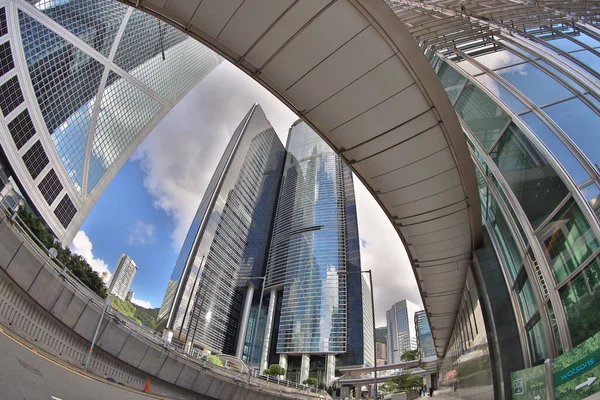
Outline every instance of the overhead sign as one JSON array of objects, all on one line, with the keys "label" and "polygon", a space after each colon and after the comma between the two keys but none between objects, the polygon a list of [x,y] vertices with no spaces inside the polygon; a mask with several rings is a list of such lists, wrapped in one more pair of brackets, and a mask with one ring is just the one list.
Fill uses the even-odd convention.
[{"label": "overhead sign", "polygon": [[595,393],[600,392],[600,332],[576,347],[572,350],[552,360],[552,365],[553,379],[555,390],[556,399],[575,400],[583,399]]}]

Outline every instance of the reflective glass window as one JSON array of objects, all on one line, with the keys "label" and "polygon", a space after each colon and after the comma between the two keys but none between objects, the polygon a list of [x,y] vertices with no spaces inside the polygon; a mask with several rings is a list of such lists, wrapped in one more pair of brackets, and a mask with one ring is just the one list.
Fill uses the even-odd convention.
[{"label": "reflective glass window", "polygon": [[582,193],[594,211],[596,215],[600,218],[600,190],[596,184],[591,184],[582,189]]},{"label": "reflective glass window", "polygon": [[528,107],[520,101],[517,97],[512,94],[504,87],[498,82],[492,78],[488,75],[482,75],[476,78],[480,83],[481,83],[497,97],[501,100],[515,113],[519,113],[528,109]]},{"label": "reflective glass window", "polygon": [[521,205],[531,224],[535,228],[554,210],[567,194],[568,190],[553,168],[548,163],[546,159],[525,135],[515,124],[511,123],[508,129],[490,154]]},{"label": "reflective glass window", "polygon": [[492,231],[496,239],[499,249],[500,254],[504,262],[505,266],[508,270],[506,271],[512,282],[517,275],[522,263],[522,257],[518,249],[518,246],[513,234],[501,210],[494,197],[490,195],[489,200],[489,219],[492,226]]},{"label": "reflective glass window", "polygon": [[538,236],[557,282],[561,282],[600,247],[589,224],[584,215],[572,198],[563,207],[540,232]]},{"label": "reflective glass window", "polygon": [[600,109],[600,100],[596,99],[592,94],[586,94],[585,96],[596,108]]},{"label": "reflective glass window", "polygon": [[485,179],[481,174],[477,168],[475,168],[476,177],[477,181],[481,205],[482,220],[485,221],[487,217],[488,191],[487,185]]},{"label": "reflective glass window", "polygon": [[522,313],[523,321],[525,323],[530,320],[533,316],[538,310],[537,302],[530,282],[528,278],[526,278],[519,287],[518,294],[520,308]]},{"label": "reflective glass window", "polygon": [[469,127],[481,143],[485,150],[489,150],[500,134],[506,126],[510,119],[500,106],[485,94],[481,90],[471,83],[467,83],[467,85],[458,99],[455,105],[455,109],[457,113]]},{"label": "reflective glass window", "polygon": [[537,63],[544,67],[570,85],[575,89],[583,93],[586,91],[585,89],[578,84],[573,80],[553,66],[543,60],[538,60]]},{"label": "reflective glass window", "polygon": [[567,147],[543,121],[539,117],[532,113],[528,113],[520,117],[529,127],[534,133],[545,145],[577,184],[587,181],[590,177],[581,164],[573,154]]},{"label": "reflective glass window", "polygon": [[551,327],[554,344],[558,354],[559,355],[563,353],[563,349],[562,344],[560,338],[560,333],[559,333],[557,320],[550,300],[547,304],[547,312]]},{"label": "reflective glass window", "polygon": [[572,342],[574,347],[593,335],[600,330],[600,313],[598,309],[600,305],[600,258],[596,258],[584,271],[566,285],[560,289],[560,294],[566,314]]},{"label": "reflective glass window", "polygon": [[553,46],[562,51],[567,52],[579,50],[583,48],[577,43],[568,38],[564,37],[560,35],[555,35],[551,36],[542,38]]},{"label": "reflective glass window", "polygon": [[591,69],[597,73],[600,73],[600,58],[590,51],[585,49],[584,51],[580,51],[572,53],[571,54],[574,58],[581,62]]},{"label": "reflective glass window", "polygon": [[600,45],[600,41],[599,41],[590,35],[582,31],[579,31],[572,37],[579,42],[584,44],[590,47],[599,47]]},{"label": "reflective glass window", "polygon": [[451,102],[454,103],[459,94],[463,87],[467,79],[451,67],[445,61],[440,67],[438,72],[438,76]]},{"label": "reflective glass window", "polygon": [[534,365],[542,364],[548,356],[547,348],[546,347],[545,336],[541,321],[539,321],[527,331],[527,335],[529,346],[531,363]]},{"label": "reflective glass window", "polygon": [[477,75],[483,73],[483,71],[473,64],[468,60],[464,60],[457,63],[457,65],[461,68],[467,73],[472,76]]},{"label": "reflective glass window", "polygon": [[496,71],[496,73],[502,77],[537,105],[540,106],[572,96],[572,93],[554,79],[538,68],[530,63],[525,63]]},{"label": "reflective glass window", "polygon": [[503,50],[483,55],[476,58],[477,61],[486,67],[493,70],[505,67],[524,62],[524,59],[507,50]]},{"label": "reflective glass window", "polygon": [[579,99],[575,98],[564,102],[547,107],[544,110],[554,121],[573,141],[590,160],[593,164],[600,165],[600,135],[597,133],[600,126],[600,117]]}]

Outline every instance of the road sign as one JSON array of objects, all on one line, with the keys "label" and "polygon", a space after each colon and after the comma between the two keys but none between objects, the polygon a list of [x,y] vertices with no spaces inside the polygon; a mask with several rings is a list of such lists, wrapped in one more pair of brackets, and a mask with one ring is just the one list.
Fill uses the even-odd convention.
[{"label": "road sign", "polygon": [[556,399],[575,400],[583,399],[595,393],[600,392],[600,356],[600,332],[599,332],[570,351],[552,360],[552,368]]},{"label": "road sign", "polygon": [[512,398],[516,400],[547,400],[546,387],[545,370],[544,365],[538,365],[538,366],[513,372],[511,374],[512,387],[513,389]]}]

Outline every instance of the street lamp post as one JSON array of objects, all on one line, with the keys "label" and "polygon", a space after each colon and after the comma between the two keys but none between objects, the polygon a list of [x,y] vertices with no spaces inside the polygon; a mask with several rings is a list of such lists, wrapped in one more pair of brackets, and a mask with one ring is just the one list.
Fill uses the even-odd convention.
[{"label": "street lamp post", "polygon": [[374,396],[375,400],[378,400],[377,375],[377,368],[376,345],[376,338],[375,331],[376,333],[375,320],[374,293],[373,287],[372,276],[372,270],[367,270],[365,271],[348,272],[346,271],[338,271],[338,274],[343,275],[368,273],[369,277],[369,281],[371,289],[371,298],[372,318],[373,340],[373,347],[374,363],[373,367],[374,375]]}]

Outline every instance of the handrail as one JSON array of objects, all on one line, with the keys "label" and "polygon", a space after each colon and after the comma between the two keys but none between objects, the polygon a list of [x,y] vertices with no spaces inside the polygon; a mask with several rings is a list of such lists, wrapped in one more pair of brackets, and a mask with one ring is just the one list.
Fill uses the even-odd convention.
[{"label": "handrail", "polygon": [[[233,382],[246,383],[263,390],[263,386],[270,391],[274,391],[280,395],[295,393],[283,388],[322,395],[328,396],[326,391],[263,375],[244,377],[248,372],[235,373],[224,367],[217,366],[190,354],[186,354],[184,346],[165,345],[161,337],[153,330],[135,321],[111,307],[105,312],[110,318],[129,330],[132,335],[139,335],[179,357],[185,358],[187,362],[191,362],[202,368],[218,375]],[[9,210],[0,200],[0,212],[4,213],[7,218],[22,236],[23,243],[27,241],[38,255],[44,260],[44,265],[53,270],[65,280],[73,289],[82,294],[88,299],[88,305],[92,304],[100,310],[106,305],[105,300],[89,288],[56,258],[51,258],[48,254],[48,249],[30,229],[14,210]]]}]

